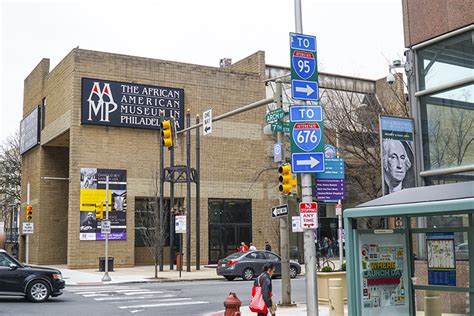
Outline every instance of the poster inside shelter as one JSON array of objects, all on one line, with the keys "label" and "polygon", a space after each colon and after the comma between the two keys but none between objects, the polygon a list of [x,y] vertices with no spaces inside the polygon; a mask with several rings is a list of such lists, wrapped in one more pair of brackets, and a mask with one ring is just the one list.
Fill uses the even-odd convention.
[{"label": "poster inside shelter", "polygon": [[[127,207],[126,170],[91,168],[81,168],[80,201],[80,240],[102,240],[105,238],[101,231],[101,219],[96,218],[96,204],[101,203],[105,206],[106,196],[106,177],[109,176],[109,192],[108,196],[109,206],[109,219],[111,222],[111,233],[108,238],[111,240],[126,240],[126,213]],[[103,218],[105,219],[105,214],[106,208],[104,207],[104,213]]]},{"label": "poster inside shelter", "polygon": [[426,237],[426,241],[428,257],[428,284],[435,285],[456,286],[456,272],[455,249],[455,244],[454,233],[444,232],[446,233],[428,233]]}]

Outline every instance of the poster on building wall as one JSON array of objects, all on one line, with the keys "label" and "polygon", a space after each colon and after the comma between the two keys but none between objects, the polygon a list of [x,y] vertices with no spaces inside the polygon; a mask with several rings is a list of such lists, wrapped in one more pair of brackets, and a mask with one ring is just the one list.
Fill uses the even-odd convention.
[{"label": "poster on building wall", "polygon": [[40,143],[40,112],[39,107],[34,108],[20,123],[20,154],[23,154]]},{"label": "poster on building wall", "polygon": [[414,132],[413,120],[411,118],[387,116],[380,116],[380,128],[381,150],[383,189],[384,195],[396,192],[406,188],[415,187]]},{"label": "poster on building wall", "polygon": [[183,129],[184,125],[184,90],[179,88],[172,88],[96,79],[82,78],[81,119],[81,124],[100,125],[152,129],[160,129],[161,118],[174,118],[177,130]]},{"label": "poster on building wall", "polygon": [[360,248],[360,253],[362,273],[361,285],[362,305],[362,310],[370,310],[372,315],[382,315],[383,312],[388,312],[390,307],[405,307],[408,303],[406,278],[405,258],[405,247],[399,244],[365,243]]},{"label": "poster on building wall", "polygon": [[[109,193],[108,197],[109,205],[109,219],[111,222],[111,232],[109,235],[109,240],[126,240],[126,213],[127,207],[126,170],[91,168],[81,168],[80,185],[80,240],[102,240],[105,238],[101,231],[101,219],[96,217],[96,204],[101,203],[105,206],[106,196],[106,176],[109,176]],[[105,219],[105,214],[106,208],[104,207],[104,214],[103,218]]]},{"label": "poster on building wall", "polygon": [[435,285],[456,286],[456,272],[455,249],[455,244],[454,233],[444,232],[446,233],[426,233],[426,240],[428,259],[428,284]]}]

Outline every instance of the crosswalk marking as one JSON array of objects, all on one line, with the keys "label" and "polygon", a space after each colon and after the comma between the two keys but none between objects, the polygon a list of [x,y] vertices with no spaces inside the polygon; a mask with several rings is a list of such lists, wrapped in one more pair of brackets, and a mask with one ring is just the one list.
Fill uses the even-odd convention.
[{"label": "crosswalk marking", "polygon": [[154,296],[148,296],[130,297],[105,297],[97,298],[94,300],[99,301],[110,301],[119,300],[144,299],[149,299],[154,297],[161,298],[174,297],[174,295],[168,294],[164,294],[166,295]]},{"label": "crosswalk marking", "polygon": [[202,301],[194,301],[190,302],[186,302],[168,303],[148,304],[141,305],[123,306],[119,306],[120,309],[142,308],[157,307],[169,306],[186,305],[204,304],[208,304],[210,302]]}]

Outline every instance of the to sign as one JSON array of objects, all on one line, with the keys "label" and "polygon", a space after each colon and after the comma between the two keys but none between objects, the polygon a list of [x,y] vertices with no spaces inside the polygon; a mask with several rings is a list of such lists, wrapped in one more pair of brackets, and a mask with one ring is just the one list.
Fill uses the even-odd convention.
[{"label": "to sign", "polygon": [[212,109],[208,110],[203,113],[203,135],[207,135],[211,133],[212,133]]},{"label": "to sign", "polygon": [[175,216],[175,233],[186,233],[186,216],[184,215],[178,215],[180,216]]},{"label": "to sign", "polygon": [[104,234],[110,234],[111,232],[111,221],[109,220],[102,220],[101,223],[101,233]]},{"label": "to sign", "polygon": [[32,222],[23,222],[23,234],[33,234],[34,232],[34,226]]},{"label": "to sign", "polygon": [[283,217],[288,215],[288,205],[279,205],[281,206],[273,207],[272,210],[272,218],[276,218]]},{"label": "to sign", "polygon": [[315,100],[319,99],[318,86],[317,54],[316,49],[316,37],[300,34],[290,33],[290,44],[291,66],[292,92],[292,99],[311,100]]},{"label": "to sign", "polygon": [[318,122],[323,120],[322,114],[322,110],[321,106],[308,106],[292,105],[290,108],[290,121],[293,122]]},{"label": "to sign", "polygon": [[317,203],[313,202],[302,202],[299,204],[301,223],[301,225],[303,229],[314,229],[318,228],[317,206]]}]

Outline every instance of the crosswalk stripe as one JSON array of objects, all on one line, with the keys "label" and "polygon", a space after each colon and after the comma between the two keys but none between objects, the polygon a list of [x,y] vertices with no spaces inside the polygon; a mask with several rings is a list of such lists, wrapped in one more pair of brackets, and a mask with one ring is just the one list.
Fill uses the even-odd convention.
[{"label": "crosswalk stripe", "polygon": [[126,295],[133,295],[150,294],[161,294],[164,292],[162,291],[151,291],[145,290],[141,292],[127,293],[123,293]]},{"label": "crosswalk stripe", "polygon": [[202,301],[193,301],[189,302],[173,302],[167,303],[147,304],[139,305],[123,306],[119,306],[120,309],[130,309],[139,308],[158,307],[172,306],[183,305],[188,305],[203,304],[207,304],[210,302]]},{"label": "crosswalk stripe", "polygon": [[97,290],[116,289],[131,289],[131,287],[129,286],[95,286],[87,287],[81,286],[79,287],[66,287],[65,290],[69,292],[77,292],[88,291]]},{"label": "crosswalk stripe", "polygon": [[157,298],[162,298],[173,297],[176,295],[166,294],[165,295],[155,296],[147,296],[129,297],[120,296],[110,297],[102,297],[96,298],[93,300],[100,301],[113,301],[126,300],[137,299],[135,300],[142,299],[148,299],[156,297]]},{"label": "crosswalk stripe", "polygon": [[130,289],[124,289],[120,290],[106,290],[92,291],[76,292],[74,293],[79,295],[90,294],[94,294],[111,293],[119,293],[138,292],[142,292],[145,290],[141,289],[134,290]]}]

